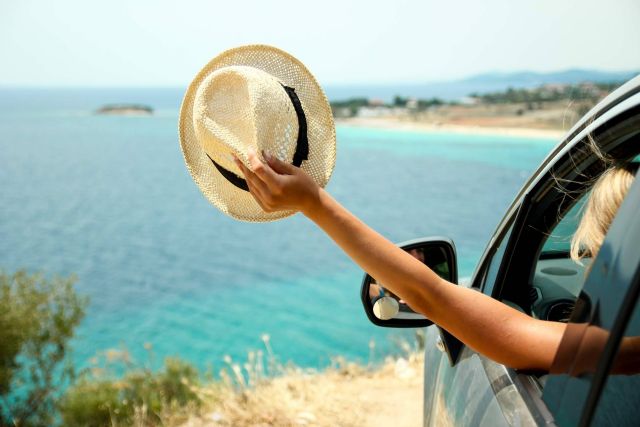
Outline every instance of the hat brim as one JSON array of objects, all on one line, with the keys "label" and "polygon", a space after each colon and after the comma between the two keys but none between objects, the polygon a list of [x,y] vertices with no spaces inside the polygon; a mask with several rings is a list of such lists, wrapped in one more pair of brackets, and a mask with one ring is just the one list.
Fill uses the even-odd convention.
[{"label": "hat brim", "polygon": [[196,91],[202,81],[211,73],[220,68],[235,65],[243,65],[258,68],[274,76],[284,84],[295,89],[304,110],[307,120],[307,137],[309,144],[309,158],[300,166],[322,187],[326,186],[334,169],[336,156],[336,139],[334,122],[330,105],[323,91],[314,77],[300,61],[282,50],[267,45],[249,45],[228,50],[217,56],[206,65],[196,76],[187,89],[180,109],[179,126],[179,138],[187,169],[205,197],[222,212],[238,220],[250,222],[267,222],[291,216],[296,212],[289,211],[265,212],[255,200],[251,194],[233,185],[217,170],[196,138],[193,120],[193,109]]}]

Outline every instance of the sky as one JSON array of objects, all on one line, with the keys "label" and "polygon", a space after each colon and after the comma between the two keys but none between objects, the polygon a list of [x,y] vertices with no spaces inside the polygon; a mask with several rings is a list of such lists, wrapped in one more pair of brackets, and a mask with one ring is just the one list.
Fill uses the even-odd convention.
[{"label": "sky", "polygon": [[464,1],[400,0],[378,1],[320,0],[228,1],[200,0],[104,0],[0,0],[0,86],[183,87],[213,57],[228,48],[251,43],[271,44],[287,51],[302,60],[322,84],[416,83],[453,80],[487,72],[534,71],[547,72],[575,68],[621,71],[640,70],[640,0],[500,0]]}]

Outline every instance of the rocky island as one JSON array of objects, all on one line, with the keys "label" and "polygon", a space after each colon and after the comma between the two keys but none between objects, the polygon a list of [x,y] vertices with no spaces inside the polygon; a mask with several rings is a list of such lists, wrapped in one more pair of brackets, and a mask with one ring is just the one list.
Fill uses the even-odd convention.
[{"label": "rocky island", "polygon": [[125,115],[129,116],[134,115],[149,115],[153,114],[153,110],[150,106],[139,104],[109,104],[102,107],[95,111],[96,114],[107,115]]}]

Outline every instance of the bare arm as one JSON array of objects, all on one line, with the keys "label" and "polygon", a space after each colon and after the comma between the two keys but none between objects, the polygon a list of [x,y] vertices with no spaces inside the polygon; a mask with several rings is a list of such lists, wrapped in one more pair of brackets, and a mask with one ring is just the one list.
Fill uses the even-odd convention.
[{"label": "bare arm", "polygon": [[265,163],[260,162],[256,155],[250,155],[251,170],[237,161],[246,178],[251,192],[259,204],[267,211],[292,209],[300,211],[321,228],[362,268],[407,302],[411,307],[448,331],[473,349],[500,363],[516,368],[549,370],[564,331],[565,324],[536,320],[487,296],[467,288],[457,286],[442,279],[426,266],[376,232],[358,219],[318,186],[301,170],[272,158]]}]

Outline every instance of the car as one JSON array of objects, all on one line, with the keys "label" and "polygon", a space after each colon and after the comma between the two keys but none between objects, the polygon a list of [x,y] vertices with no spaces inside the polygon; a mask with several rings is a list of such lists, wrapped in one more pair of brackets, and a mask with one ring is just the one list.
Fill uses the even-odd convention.
[{"label": "car", "polygon": [[[640,337],[640,180],[635,180],[618,212],[596,257],[578,264],[569,257],[570,237],[577,227],[579,214],[595,178],[604,171],[604,164],[590,144],[596,144],[604,155],[620,161],[633,161],[640,155],[640,75],[620,87],[600,102],[577,123],[551,152],[520,190],[497,227],[469,281],[457,285],[469,287],[539,319],[569,322],[550,372],[521,371],[495,362],[469,348],[446,331],[412,310],[366,273],[361,288],[362,304],[370,321],[381,327],[427,328],[425,332],[423,417],[425,426],[537,426],[640,425],[640,375],[615,375],[611,371],[622,337]],[[458,283],[455,245],[450,239],[430,236],[399,244],[453,283]],[[580,373],[575,368],[587,357],[598,357],[596,372]],[[604,339],[594,344],[593,331],[604,331]]]}]

